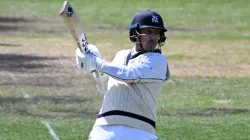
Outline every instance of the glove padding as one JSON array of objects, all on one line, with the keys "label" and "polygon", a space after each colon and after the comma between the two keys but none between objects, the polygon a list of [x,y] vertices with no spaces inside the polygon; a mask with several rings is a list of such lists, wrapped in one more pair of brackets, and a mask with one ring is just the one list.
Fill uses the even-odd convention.
[{"label": "glove padding", "polygon": [[76,49],[76,55],[75,53],[77,67],[79,68],[81,72],[89,73],[90,72],[94,72],[96,69],[96,64],[95,57],[97,57],[90,52],[85,54],[84,54],[81,52],[79,48]]},{"label": "glove padding", "polygon": [[91,54],[97,57],[101,57],[101,53],[100,52],[96,46],[92,44],[89,44],[87,47],[87,52],[85,53],[90,54]]}]

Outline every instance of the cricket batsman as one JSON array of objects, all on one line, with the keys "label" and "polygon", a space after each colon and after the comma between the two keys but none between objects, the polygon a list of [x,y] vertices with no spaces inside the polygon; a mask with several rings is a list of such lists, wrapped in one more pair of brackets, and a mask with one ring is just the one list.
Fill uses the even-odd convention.
[{"label": "cricket batsman", "polygon": [[165,33],[167,30],[164,26],[162,17],[156,12],[149,10],[145,10],[136,14],[132,21],[131,25],[129,27],[129,38],[135,44],[130,50],[122,50],[118,52],[112,62],[109,62],[101,58],[101,55],[97,47],[91,44],[87,46],[90,52],[83,55],[79,49],[76,50],[76,63],[79,70],[85,73],[96,71],[102,75],[98,78],[95,77],[97,82],[97,87],[100,92],[104,94],[103,103],[92,130],[89,135],[89,140],[157,140],[156,131],[156,115],[158,100],[165,82],[169,79],[170,75],[168,66],[168,62],[165,56],[161,54],[161,48],[164,44],[166,39]]}]

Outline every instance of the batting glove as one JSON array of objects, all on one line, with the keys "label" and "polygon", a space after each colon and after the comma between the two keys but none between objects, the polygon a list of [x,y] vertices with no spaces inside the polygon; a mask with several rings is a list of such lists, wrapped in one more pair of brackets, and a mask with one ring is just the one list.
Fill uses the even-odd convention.
[{"label": "batting glove", "polygon": [[95,56],[100,57],[101,57],[101,53],[100,52],[96,46],[92,44],[90,44],[86,47],[88,48],[86,53],[89,53]]},{"label": "batting glove", "polygon": [[78,47],[76,50],[75,58],[76,56],[76,62],[77,66],[80,70],[81,71],[86,73],[93,72],[96,70],[96,64],[95,57],[97,57],[90,53],[83,54]]}]

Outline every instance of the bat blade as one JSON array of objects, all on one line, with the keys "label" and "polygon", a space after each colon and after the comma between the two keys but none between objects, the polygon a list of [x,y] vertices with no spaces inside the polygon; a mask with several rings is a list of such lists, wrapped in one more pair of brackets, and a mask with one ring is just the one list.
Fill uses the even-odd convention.
[{"label": "bat blade", "polygon": [[68,29],[69,30],[82,53],[85,53],[87,50],[88,41],[83,28],[80,21],[78,16],[76,12],[68,1],[64,1],[63,5],[61,6],[60,13],[61,17],[63,18],[66,25]]},{"label": "bat blade", "polygon": [[[87,37],[86,37],[85,33],[78,16],[72,6],[71,6],[69,2],[65,1],[61,7],[60,12],[61,17],[63,18],[66,25],[73,37],[78,46],[82,53],[87,53],[88,51],[87,45],[88,45]],[[99,80],[96,79],[100,79],[100,75],[98,71],[94,70],[92,74],[93,74],[94,78],[96,81],[98,85],[102,86],[102,84],[100,84]]]}]

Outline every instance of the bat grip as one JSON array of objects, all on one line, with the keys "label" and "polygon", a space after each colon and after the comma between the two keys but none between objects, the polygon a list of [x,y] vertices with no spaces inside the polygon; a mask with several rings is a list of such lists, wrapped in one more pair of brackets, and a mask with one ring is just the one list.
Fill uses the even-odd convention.
[{"label": "bat grip", "polygon": [[[93,76],[96,81],[97,85],[102,86],[101,88],[103,88],[103,87],[102,83],[101,85],[99,81],[100,79],[100,73],[96,70],[92,70],[91,72]],[[83,53],[88,54],[86,53],[91,53],[87,46],[87,45],[84,47],[79,46],[80,51]]]},{"label": "bat grip", "polygon": [[[92,70],[91,72],[94,77],[94,79],[99,79],[100,77],[99,72],[96,70]],[[82,52],[87,53],[85,54],[90,53],[90,51],[87,47],[87,45],[84,47],[79,47],[81,51]],[[84,48],[84,50],[81,49]]]}]

